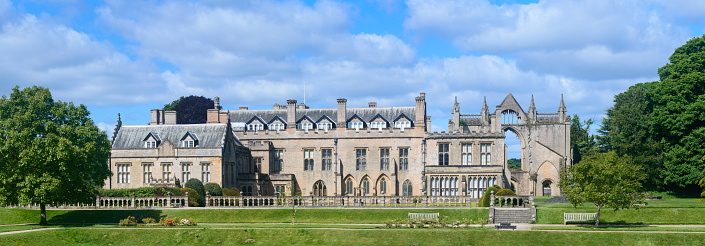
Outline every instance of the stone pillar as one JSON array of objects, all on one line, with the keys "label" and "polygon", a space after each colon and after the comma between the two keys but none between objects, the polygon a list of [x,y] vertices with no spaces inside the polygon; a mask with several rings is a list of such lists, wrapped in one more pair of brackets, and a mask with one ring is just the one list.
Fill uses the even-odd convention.
[{"label": "stone pillar", "polygon": [[135,192],[132,192],[131,195],[131,207],[135,208],[136,207],[135,200]]},{"label": "stone pillar", "polygon": [[171,193],[172,192],[168,191],[168,195],[166,203],[166,207],[171,207]]},{"label": "stone pillar", "polygon": [[189,204],[189,198],[188,193],[190,192],[186,192],[185,195],[186,195],[185,204],[183,204],[181,205],[187,207]]},{"label": "stone pillar", "polygon": [[211,197],[208,191],[206,191],[205,203],[205,207],[209,207],[210,205],[210,197]]},{"label": "stone pillar", "polygon": [[95,206],[96,208],[100,208],[101,207],[100,204],[100,197],[99,194],[96,198],[96,202]]}]

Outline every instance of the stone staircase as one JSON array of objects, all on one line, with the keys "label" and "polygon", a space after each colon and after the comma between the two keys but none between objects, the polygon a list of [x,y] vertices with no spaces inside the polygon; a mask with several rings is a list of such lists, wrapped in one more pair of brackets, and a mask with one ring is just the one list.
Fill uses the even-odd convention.
[{"label": "stone staircase", "polygon": [[532,218],[531,209],[529,208],[495,208],[494,213],[494,223],[498,224],[499,223],[531,223]]},{"label": "stone staircase", "polygon": [[566,196],[555,196],[545,201],[545,203],[570,203]]}]

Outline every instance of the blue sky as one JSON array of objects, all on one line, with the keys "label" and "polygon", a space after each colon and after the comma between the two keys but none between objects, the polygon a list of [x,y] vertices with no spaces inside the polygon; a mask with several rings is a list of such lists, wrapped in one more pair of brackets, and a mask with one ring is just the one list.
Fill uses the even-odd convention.
[{"label": "blue sky", "polygon": [[[657,80],[657,69],[666,64],[674,49],[705,32],[705,0],[670,1],[666,0],[615,1],[607,0],[488,1],[484,0],[444,1],[409,0],[351,1],[240,1],[217,0],[197,1],[75,1],[71,0],[29,1],[0,0],[0,95],[8,95],[14,86],[25,87],[35,85],[48,87],[56,99],[88,105],[93,118],[102,129],[111,132],[119,112],[125,124],[147,124],[150,108],[159,108],[183,95],[219,96],[225,109],[247,106],[251,109],[266,109],[290,99],[303,100],[303,83],[307,84],[306,102],[312,107],[335,107],[335,98],[347,98],[351,107],[363,107],[373,100],[381,106],[411,106],[419,92],[426,92],[428,112],[432,117],[434,131],[446,130],[454,98],[458,97],[462,113],[479,113],[484,95],[490,107],[500,103],[510,91],[526,109],[533,94],[539,112],[556,112],[562,93],[569,113],[600,121],[616,94],[637,83]],[[518,155],[518,143],[510,138],[511,158]]]}]

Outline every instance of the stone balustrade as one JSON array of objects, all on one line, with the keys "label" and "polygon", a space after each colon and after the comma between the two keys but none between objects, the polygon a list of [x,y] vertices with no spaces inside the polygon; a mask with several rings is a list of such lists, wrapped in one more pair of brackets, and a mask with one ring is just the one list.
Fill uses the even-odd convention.
[{"label": "stone balustrade", "polygon": [[470,207],[472,203],[476,203],[479,199],[470,197],[458,196],[355,196],[320,196],[292,197],[260,196],[212,196],[206,195],[206,207],[283,207],[295,205],[305,207],[377,207],[381,208],[402,207]]},{"label": "stone balustrade", "polygon": [[160,208],[183,207],[188,206],[188,191],[185,196],[171,196],[170,194],[166,196],[144,197],[135,197],[133,192],[132,197],[97,197],[95,205],[96,208],[106,208],[110,209],[123,208]]},{"label": "stone balustrade", "polygon": [[494,195],[494,193],[492,190],[490,201],[495,201],[490,203],[490,206],[495,207],[493,206],[504,207],[530,207],[534,206],[533,196],[514,196],[508,195],[500,196]]}]

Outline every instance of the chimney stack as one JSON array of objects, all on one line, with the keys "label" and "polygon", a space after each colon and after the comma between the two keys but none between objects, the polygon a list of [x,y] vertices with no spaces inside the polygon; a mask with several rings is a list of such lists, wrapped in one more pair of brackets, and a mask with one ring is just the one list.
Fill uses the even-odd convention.
[{"label": "chimney stack", "polygon": [[376,102],[369,102],[368,105],[369,108],[376,108],[377,106]]},{"label": "chimney stack", "polygon": [[287,128],[291,128],[295,129],[296,127],[296,106],[297,100],[293,99],[289,99],[288,101],[287,99]]},{"label": "chimney stack", "polygon": [[336,123],[338,128],[347,128],[346,119],[347,121],[346,114],[346,105],[347,99],[343,98],[339,98],[341,99],[337,99],[337,121]]}]

